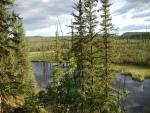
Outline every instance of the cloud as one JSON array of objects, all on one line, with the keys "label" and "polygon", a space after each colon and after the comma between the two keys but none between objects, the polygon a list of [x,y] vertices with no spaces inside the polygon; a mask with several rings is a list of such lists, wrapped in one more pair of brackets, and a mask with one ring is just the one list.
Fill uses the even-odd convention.
[{"label": "cloud", "polygon": [[[72,18],[71,14],[73,11],[74,1],[78,1],[76,0],[16,0],[15,3],[15,8],[16,12],[20,14],[21,17],[23,17],[24,27],[25,27],[26,35],[31,35],[29,36],[36,35],[45,35],[43,36],[49,35],[53,35],[55,34],[56,26],[58,23],[57,15],[58,16],[61,24],[64,31],[63,31],[65,35],[69,32],[69,28],[68,28],[64,26],[70,24],[70,22]],[[150,19],[145,17],[148,17],[150,10],[149,5],[150,7],[150,0],[110,0],[113,5],[112,4],[111,10],[113,22],[115,26],[120,28],[119,32],[123,32],[131,30],[139,29],[145,29],[144,26],[142,28],[142,23],[150,21]],[[99,31],[99,27],[98,25],[97,31]],[[100,14],[98,14],[100,21]],[[97,6],[100,7],[100,4]]]},{"label": "cloud", "polygon": [[145,12],[139,13],[138,13],[132,16],[132,18],[139,18],[150,17],[150,10]]},{"label": "cloud", "polygon": [[138,30],[145,30],[143,29],[147,30],[145,29],[150,29],[150,25],[146,25],[140,24],[138,25],[128,25],[122,28],[121,30],[135,31]]},{"label": "cloud", "polygon": [[150,4],[150,0],[124,0],[124,5],[120,8],[113,12],[117,15],[124,14],[130,12],[134,13],[135,12],[144,11],[148,9],[149,9]]},{"label": "cloud", "polygon": [[145,19],[145,21],[150,22],[150,18],[146,18],[148,19]]},{"label": "cloud", "polygon": [[[113,16],[115,25],[116,25],[120,28],[119,31],[121,33],[125,32],[129,31],[127,32],[136,31],[145,31],[145,29],[150,29],[150,25],[145,22],[150,21],[150,19],[148,18],[150,14],[150,0],[117,0],[119,1],[118,2],[116,0],[115,0],[114,4],[118,3],[121,4],[117,6],[116,5],[117,9],[113,11]],[[146,24],[148,25],[145,25]]]},{"label": "cloud", "polygon": [[23,20],[26,32],[28,33],[26,34],[32,33],[32,31],[39,31],[41,29],[47,29],[49,26],[49,28],[53,26],[54,27],[58,22],[57,16],[58,17],[60,18],[61,24],[63,24],[71,20],[71,16],[70,15],[73,10],[72,5],[73,7],[73,1],[71,0],[16,0],[15,3],[15,9],[18,14],[20,14],[21,17],[23,17]]},{"label": "cloud", "polygon": [[117,9],[117,10],[113,12],[113,14],[118,15],[120,15],[128,12],[130,8],[131,10],[133,6],[131,4],[129,5],[121,7],[123,8]]}]

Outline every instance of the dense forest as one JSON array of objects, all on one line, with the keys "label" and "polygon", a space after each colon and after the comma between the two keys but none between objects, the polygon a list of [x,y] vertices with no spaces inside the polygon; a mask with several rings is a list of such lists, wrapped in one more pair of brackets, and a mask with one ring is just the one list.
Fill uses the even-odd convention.
[{"label": "dense forest", "polygon": [[[23,20],[13,9],[14,5],[14,1],[10,0],[1,0],[0,3],[0,113],[125,113],[124,108],[121,103],[121,99],[127,94],[126,89],[122,92],[112,85],[115,80],[115,74],[119,69],[118,65],[129,64],[143,66],[147,68],[150,66],[150,42],[149,33],[133,34],[127,33],[121,36],[117,36],[115,28],[111,21],[111,17],[110,8],[111,4],[109,0],[87,0],[79,0],[73,5],[74,12],[72,13],[73,19],[68,27],[72,28],[68,37],[60,36],[57,24],[55,36],[50,38],[46,37],[39,38],[31,37],[26,38],[23,24]],[[53,70],[52,81],[45,89],[39,90],[37,84],[32,68],[31,61],[55,62],[55,69]],[[96,32],[97,25],[101,27],[100,32]],[[99,21],[97,14],[101,19]],[[98,8],[99,3],[102,5]],[[149,76],[150,72],[146,77]]]}]

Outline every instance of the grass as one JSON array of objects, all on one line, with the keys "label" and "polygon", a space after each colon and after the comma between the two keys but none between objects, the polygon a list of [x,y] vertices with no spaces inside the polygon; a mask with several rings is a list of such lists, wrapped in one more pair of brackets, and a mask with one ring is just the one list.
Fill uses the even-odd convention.
[{"label": "grass", "polygon": [[113,66],[115,71],[116,71],[125,75],[129,75],[132,76],[133,79],[140,81],[142,81],[146,78],[150,78],[150,67],[146,67],[142,66],[131,65],[127,64],[128,65],[115,65]]},{"label": "grass", "polygon": [[29,57],[31,61],[54,61],[54,52],[52,51],[47,51],[43,52],[31,52],[29,53]]},{"label": "grass", "polygon": [[[26,38],[27,45],[29,49],[30,52],[45,51],[51,51],[55,49],[55,43],[56,45],[55,38],[53,37],[36,37],[38,38],[34,37],[35,38],[31,37],[27,37],[29,38]],[[62,38],[60,37],[61,42],[64,43],[63,46],[63,48],[69,48],[70,44],[70,40],[69,42],[68,37],[64,37],[62,41]]]},{"label": "grass", "polygon": [[[115,65],[114,68],[115,71],[122,73],[126,75],[131,75],[134,79],[142,81],[145,78],[150,78],[150,39],[146,39],[144,40],[140,39],[136,39],[130,38],[132,39],[126,38],[114,38],[112,41],[115,48],[115,53],[117,57],[117,60],[114,62],[117,64],[122,64],[120,65]],[[31,61],[54,61],[54,59],[55,51],[54,53],[55,47],[55,38],[53,37],[30,37],[28,38],[27,39],[27,43],[30,53],[30,57]],[[62,48],[65,50],[65,55],[71,46],[70,43],[70,42],[68,37],[65,37],[63,42],[64,43]]]},{"label": "grass", "polygon": [[116,48],[115,52],[118,56],[119,58],[117,62],[118,63],[125,64],[125,63],[137,65],[145,65],[150,66],[150,39],[145,39],[144,41],[141,39],[115,39],[114,42],[115,48]]},{"label": "grass", "polygon": [[[54,44],[56,44],[55,39],[54,37],[29,37],[26,39],[29,51],[30,52],[29,55],[31,61],[46,61],[51,62],[51,61],[53,62],[54,61],[55,53],[55,49],[56,45]],[[66,53],[67,53],[68,49],[69,51],[70,45],[70,40],[68,40],[68,37],[64,37],[63,41],[62,38],[60,36],[60,40],[62,40],[62,41],[61,41],[63,45],[62,49],[63,47],[63,52]]]}]

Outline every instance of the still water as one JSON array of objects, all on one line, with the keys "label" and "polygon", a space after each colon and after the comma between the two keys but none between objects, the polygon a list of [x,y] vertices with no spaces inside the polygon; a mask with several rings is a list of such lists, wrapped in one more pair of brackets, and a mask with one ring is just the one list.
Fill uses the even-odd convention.
[{"label": "still water", "polygon": [[126,113],[150,113],[150,79],[146,79],[142,82],[139,82],[134,80],[129,76],[119,75],[119,73],[116,77],[119,82],[116,83],[116,87],[120,88],[118,89],[123,89],[123,88],[128,90],[132,93],[131,94],[127,96],[123,103],[123,105],[125,109]]},{"label": "still water", "polygon": [[[118,82],[117,82],[114,84],[116,88],[123,89],[125,88],[126,89],[130,90],[131,94],[127,97],[125,99],[122,103],[126,112],[127,113],[150,113],[150,79],[146,79],[142,82],[140,82],[133,80],[130,76],[126,76],[118,74],[116,76]],[[44,88],[50,83],[51,83],[53,77],[52,76],[52,72],[54,68],[55,64],[56,63],[50,63],[38,62],[34,62],[32,63],[34,74],[35,74],[38,85],[40,88]]]},{"label": "still water", "polygon": [[53,79],[52,74],[54,67],[55,63],[51,63],[39,62],[32,62],[33,71],[35,76],[36,76],[37,84],[39,88],[46,88],[48,84],[52,82],[52,77]]}]

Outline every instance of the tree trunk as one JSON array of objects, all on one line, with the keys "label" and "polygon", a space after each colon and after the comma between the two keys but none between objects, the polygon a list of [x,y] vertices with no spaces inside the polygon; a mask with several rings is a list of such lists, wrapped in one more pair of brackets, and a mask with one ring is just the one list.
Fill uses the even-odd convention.
[{"label": "tree trunk", "polygon": [[2,91],[0,89],[0,113],[3,113],[2,104]]}]

